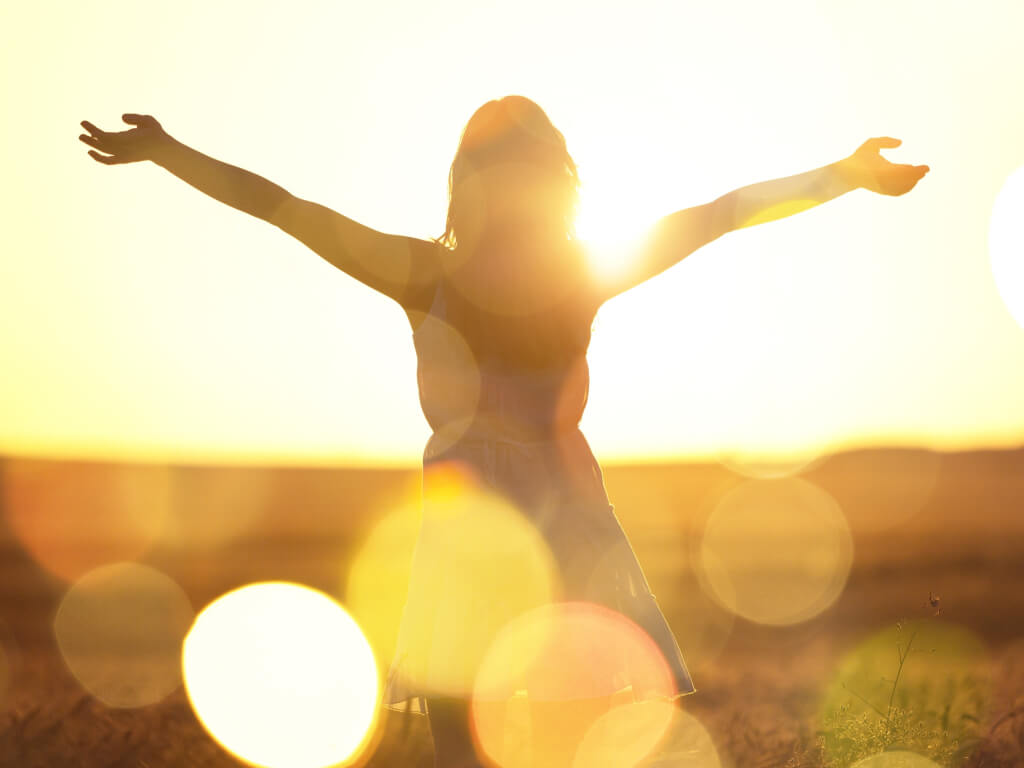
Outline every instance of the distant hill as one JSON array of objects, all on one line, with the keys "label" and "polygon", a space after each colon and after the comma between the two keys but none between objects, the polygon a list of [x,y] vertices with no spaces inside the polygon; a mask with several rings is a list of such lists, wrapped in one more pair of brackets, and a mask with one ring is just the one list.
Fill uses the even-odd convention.
[{"label": "distant hill", "polygon": [[[368,520],[419,491],[420,468],[306,468],[223,465],[164,465],[0,456],[0,491],[11,487],[17,474],[44,471],[48,483],[78,484],[85,490],[113,482],[132,482],[142,503],[170,503],[177,514],[190,518],[241,513],[260,520],[259,527],[268,533],[345,532],[362,528]],[[845,451],[816,459],[794,476],[816,484],[836,498],[854,530],[884,528],[895,520],[937,530],[966,526],[991,530],[1024,530],[1024,448],[943,453],[915,448],[879,448]],[[700,520],[723,492],[751,478],[718,462],[670,463],[604,463],[605,487],[624,526],[671,520]],[[0,506],[11,503],[9,492],[0,493]]]},{"label": "distant hill", "polygon": [[[311,468],[157,465],[7,457],[0,460],[0,613],[17,619],[26,632],[44,630],[55,603],[74,574],[116,559],[138,559],[165,571],[181,584],[197,607],[236,586],[256,580],[296,580],[338,595],[345,584],[346,568],[376,524],[396,508],[419,508],[421,469]],[[924,604],[931,590],[942,595],[949,612],[996,638],[1024,631],[1010,616],[1024,617],[1024,449],[941,453],[917,449],[881,448],[843,452],[814,461],[792,480],[752,480],[718,463],[607,464],[603,469],[608,495],[654,590],[684,636],[686,616],[701,598],[693,572],[705,520],[728,494],[747,483],[761,483],[766,494],[786,483],[832,497],[849,524],[854,548],[853,571],[840,603],[830,614],[834,630],[859,628]],[[395,547],[393,567],[407,565],[409,540]],[[759,546],[760,532],[753,525],[743,546]]]}]

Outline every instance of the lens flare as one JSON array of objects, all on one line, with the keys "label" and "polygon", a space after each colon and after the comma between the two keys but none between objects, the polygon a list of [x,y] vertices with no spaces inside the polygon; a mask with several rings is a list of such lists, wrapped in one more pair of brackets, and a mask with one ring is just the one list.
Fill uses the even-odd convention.
[{"label": "lens flare", "polygon": [[170,470],[166,467],[18,459],[5,465],[2,488],[4,509],[11,527],[19,542],[40,565],[64,581],[73,581],[87,571],[112,561],[135,560],[147,551],[161,531],[168,514],[172,490]]},{"label": "lens flare", "polygon": [[532,163],[513,160],[476,168],[456,182],[453,197],[456,202],[456,224],[457,249],[442,251],[441,265],[451,286],[468,302],[494,315],[513,317],[545,311],[567,297],[576,285],[569,278],[578,274],[580,250],[568,237],[565,202],[565,187],[537,170]]},{"label": "lens flare", "polygon": [[[481,377],[475,356],[461,333],[450,324],[432,314],[424,313],[417,322],[413,340],[419,354],[417,374],[422,398],[430,403],[443,420],[431,436],[427,448],[428,457],[444,452],[463,435],[474,419],[481,395]],[[429,364],[430,376],[424,375]]]},{"label": "lens flare", "polygon": [[351,562],[345,582],[345,604],[365,632],[378,659],[393,659],[396,649],[396,638],[400,625],[402,611],[407,598],[412,558],[422,519],[421,502],[410,500],[392,510],[375,524],[359,546]]},{"label": "lens flare", "polygon": [[551,602],[561,593],[557,566],[542,535],[508,500],[479,483],[471,469],[457,461],[435,463],[424,471],[423,517],[412,558],[407,596],[396,646],[396,672],[402,684],[439,695],[469,697],[478,665],[499,630],[520,614]]},{"label": "lens flare", "polygon": [[[501,766],[566,766],[586,764],[574,760],[581,747],[585,760],[614,734],[634,733],[638,742],[621,744],[616,754],[638,759],[656,743],[671,719],[655,705],[609,714],[614,708],[636,702],[669,702],[676,693],[670,670],[656,643],[634,622],[604,606],[583,602],[564,602],[542,606],[508,623],[495,639],[480,666],[473,689],[472,718],[477,749]],[[513,724],[517,738],[509,738],[507,730],[516,711],[521,718],[525,708],[530,721]],[[526,693],[525,707],[520,696]]]},{"label": "lens flare", "polygon": [[853,544],[848,524],[837,503],[827,492],[800,478],[746,481],[725,494],[707,521],[701,544],[699,577],[710,595],[738,615],[758,623],[780,625],[799,623],[821,613],[837,599],[846,583],[852,562]]},{"label": "lens flare", "polygon": [[808,198],[787,200],[774,205],[762,207],[743,221],[738,223],[737,228],[748,227],[787,217],[818,205],[821,201]]},{"label": "lens flare", "polygon": [[648,200],[623,199],[619,189],[611,186],[603,188],[586,185],[581,192],[580,210],[576,222],[576,234],[586,245],[588,263],[598,280],[622,279],[632,270],[646,265],[642,264],[644,249],[649,245],[654,227]]},{"label": "lens flare", "polygon": [[721,761],[712,739],[704,725],[693,715],[681,709],[677,704],[674,708],[673,716],[666,733],[651,755],[636,764],[637,768],[721,768]]},{"label": "lens flare", "polygon": [[107,565],[85,574],[67,590],[54,617],[54,630],[59,649],[69,669],[85,688],[108,706],[122,708],[139,707],[158,702],[178,687],[181,682],[179,659],[181,643],[194,616],[191,604],[181,587],[166,575],[148,566],[127,562]]},{"label": "lens flare", "polygon": [[676,709],[669,701],[648,700],[622,704],[613,707],[602,714],[589,726],[574,754],[571,768],[617,768],[634,765],[649,754],[654,747],[663,737]]},{"label": "lens flare", "polygon": [[251,764],[273,768],[321,768],[347,761],[368,751],[375,729],[379,676],[373,653],[360,628],[339,604],[323,593],[302,585],[284,582],[266,582],[247,585],[219,597],[200,612],[184,640],[181,658],[187,694],[194,712],[210,735],[230,753]]},{"label": "lens flare", "polygon": [[808,450],[786,456],[764,456],[735,453],[718,458],[720,463],[734,473],[753,479],[769,479],[795,475],[810,470],[826,459],[821,449]]},{"label": "lens flare", "polygon": [[988,237],[992,273],[999,293],[1009,312],[1019,325],[1024,329],[1024,220],[1021,215],[1024,205],[1024,166],[1011,173],[998,193],[992,209]]},{"label": "lens flare", "polygon": [[694,676],[699,676],[699,672],[715,662],[732,634],[736,619],[736,614],[708,595],[701,585],[697,574],[688,567],[679,569],[679,573],[673,574],[672,587],[663,600],[666,615],[681,615],[687,617],[683,621],[675,622],[672,629],[680,648],[685,651],[688,668]]},{"label": "lens flare", "polygon": [[[847,499],[847,514],[859,529],[876,533],[891,529],[909,520],[922,510],[935,491],[941,472],[943,461],[941,452],[916,449],[872,449],[846,452],[828,457],[819,475],[840,498]],[[863,491],[864,478],[871,478],[875,486],[886,489],[884,494],[874,494],[869,498]]]},{"label": "lens flare", "polygon": [[210,549],[223,545],[246,530],[264,511],[273,500],[273,484],[269,473],[254,471],[250,468],[225,466],[213,469],[204,467],[184,467],[175,469],[173,484],[173,504],[161,541],[186,550]]},{"label": "lens flare", "polygon": [[916,753],[903,750],[897,750],[880,753],[856,762],[851,768],[940,768],[938,764]]},{"label": "lens flare", "polygon": [[[991,658],[982,640],[971,629],[941,620],[925,619],[898,623],[873,633],[840,660],[823,697],[820,713],[822,724],[845,718],[867,717],[893,721],[910,738],[919,733],[920,738],[906,744],[908,748],[923,751],[943,739],[967,743],[973,723],[985,722],[991,697]],[[887,767],[887,762],[866,764]]]}]

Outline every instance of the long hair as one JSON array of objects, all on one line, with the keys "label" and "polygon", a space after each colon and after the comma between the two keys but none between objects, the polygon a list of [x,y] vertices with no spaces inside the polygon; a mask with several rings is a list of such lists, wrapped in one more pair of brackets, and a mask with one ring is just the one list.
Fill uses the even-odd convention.
[{"label": "long hair", "polygon": [[[449,203],[444,234],[434,240],[443,247],[445,266],[443,271],[450,321],[466,339],[477,358],[493,359],[510,366],[551,367],[566,364],[587,350],[596,306],[591,306],[590,275],[575,229],[580,184],[576,165],[568,151],[565,139],[538,104],[523,96],[513,95],[489,101],[476,110],[464,127],[448,178]],[[507,217],[509,205],[520,215]]]}]

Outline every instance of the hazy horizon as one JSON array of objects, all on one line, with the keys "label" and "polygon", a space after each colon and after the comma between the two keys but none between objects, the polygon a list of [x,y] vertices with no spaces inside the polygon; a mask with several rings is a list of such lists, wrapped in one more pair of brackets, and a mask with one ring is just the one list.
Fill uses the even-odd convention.
[{"label": "hazy horizon", "polygon": [[[3,148],[8,220],[0,239],[0,453],[184,461],[415,465],[430,433],[417,399],[416,364],[409,324],[397,305],[337,270],[275,227],[215,202],[151,163],[106,167],[92,160],[77,137],[83,118],[111,131],[127,129],[122,112],[153,114],[173,137],[215,158],[238,165],[381,231],[431,238],[443,231],[449,166],[464,122],[482,102],[513,92],[535,99],[564,134],[584,184],[579,233],[589,244],[596,269],[612,268],[632,237],[662,216],[747,184],[802,172],[842,158],[871,136],[894,136],[904,143],[882,154],[894,163],[928,163],[931,172],[906,196],[888,197],[860,189],[803,213],[728,234],[600,309],[590,349],[591,387],[581,429],[602,462],[817,450],[823,446],[909,443],[944,450],[1017,444],[1024,438],[1024,274],[1019,272],[1024,220],[1024,116],[1011,95],[1024,90],[1023,5],[1001,4],[970,9],[873,3],[851,6],[636,3],[628,11],[578,2],[485,7],[455,1],[420,7],[366,6],[180,3],[159,10],[118,1],[98,15],[90,6],[68,6],[54,19],[45,5],[15,4],[0,12],[9,40],[0,50],[0,77],[12,119]],[[606,55],[624,39],[640,41],[627,57]]]}]

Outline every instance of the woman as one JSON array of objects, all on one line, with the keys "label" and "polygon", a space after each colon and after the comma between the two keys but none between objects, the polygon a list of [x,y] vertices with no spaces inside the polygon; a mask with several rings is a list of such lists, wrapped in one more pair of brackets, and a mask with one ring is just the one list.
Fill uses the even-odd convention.
[{"label": "woman", "polygon": [[[669,666],[677,696],[695,691],[677,645],[608,500],[601,471],[578,426],[586,402],[589,376],[586,358],[592,320],[602,303],[671,267],[703,245],[735,229],[797,212],[860,187],[891,196],[906,193],[929,167],[891,164],[879,155],[880,148],[899,146],[899,139],[872,138],[846,158],[805,173],[743,187],[705,204],[672,213],[654,224],[629,272],[611,280],[593,277],[573,228],[578,197],[578,174],[563,137],[536,103],[521,96],[512,95],[483,104],[467,122],[450,170],[447,227],[440,239],[426,240],[377,232],[316,203],[297,198],[264,178],[206,156],[171,138],[151,115],[124,114],[130,130],[110,134],[83,120],[90,157],[106,165],[151,160],[216,199],[271,223],[300,240],[331,264],[396,301],[407,314],[417,352],[420,401],[433,433],[424,452],[425,504],[432,504],[435,468],[462,466],[486,488],[514,505],[542,536],[557,564],[560,599],[600,603],[630,618],[650,635]],[[421,532],[395,657],[385,691],[385,705],[429,714],[438,766],[479,766],[470,725],[468,695],[446,695],[428,685],[424,671],[435,661],[461,652],[437,618],[443,610],[449,624],[474,621],[472,606],[486,606],[489,596],[476,595],[463,605],[436,587],[463,572],[446,560],[442,536],[428,542]]]}]

